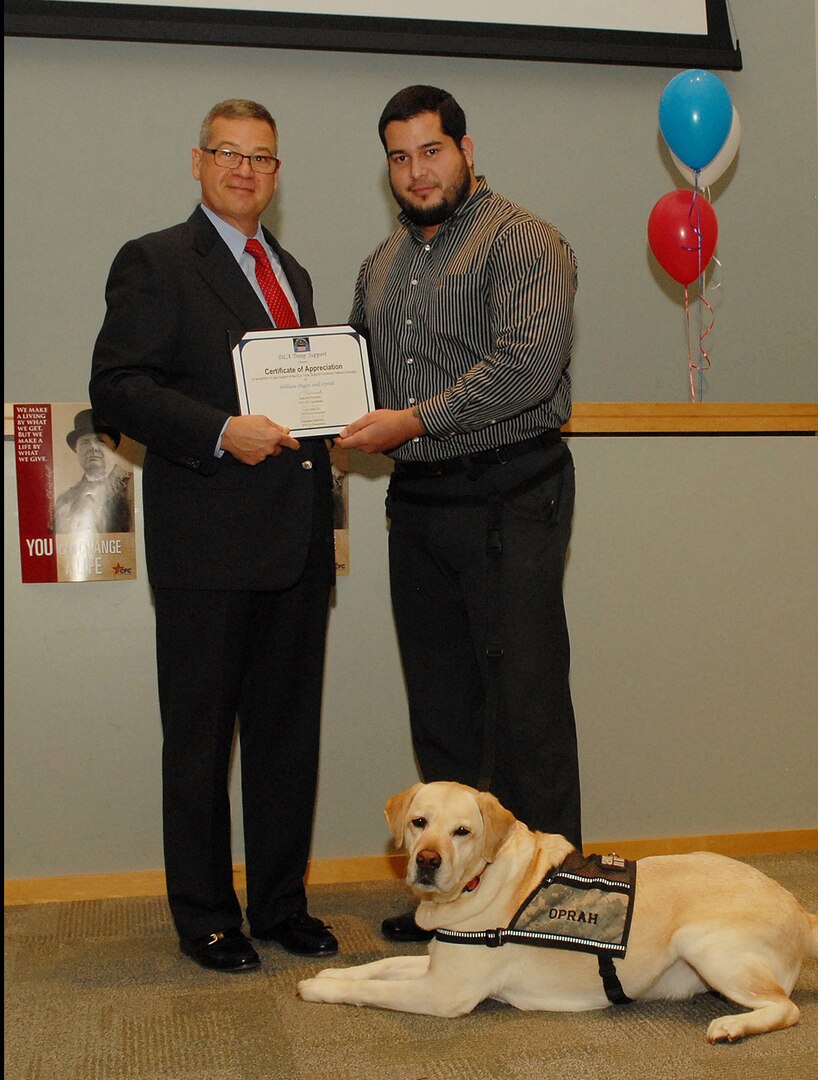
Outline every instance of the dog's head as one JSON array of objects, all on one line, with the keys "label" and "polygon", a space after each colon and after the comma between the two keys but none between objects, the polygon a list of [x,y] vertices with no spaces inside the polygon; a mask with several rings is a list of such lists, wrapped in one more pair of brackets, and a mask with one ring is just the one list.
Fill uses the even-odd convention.
[{"label": "dog's head", "polygon": [[487,865],[493,861],[503,843],[516,826],[516,819],[492,794],[453,782],[436,782],[428,784],[416,784],[388,800],[384,811],[398,847],[405,847],[408,854],[407,882],[420,899],[447,902],[459,896],[472,880],[477,880]]}]

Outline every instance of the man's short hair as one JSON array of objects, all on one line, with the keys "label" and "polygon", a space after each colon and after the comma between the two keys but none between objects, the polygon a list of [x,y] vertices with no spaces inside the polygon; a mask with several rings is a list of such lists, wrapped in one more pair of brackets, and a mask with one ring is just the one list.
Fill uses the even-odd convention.
[{"label": "man's short hair", "polygon": [[378,131],[382,144],[386,149],[385,128],[391,121],[407,121],[424,112],[433,112],[439,115],[442,131],[453,139],[459,147],[466,132],[466,118],[463,110],[448,91],[430,85],[414,85],[405,88],[394,95],[386,105],[379,120]]},{"label": "man's short hair", "polygon": [[200,131],[199,146],[203,150],[210,145],[212,123],[216,118],[223,117],[227,119],[258,119],[266,122],[271,128],[277,143],[278,135],[276,123],[269,111],[263,105],[248,99],[228,99],[213,106],[203,120]]}]

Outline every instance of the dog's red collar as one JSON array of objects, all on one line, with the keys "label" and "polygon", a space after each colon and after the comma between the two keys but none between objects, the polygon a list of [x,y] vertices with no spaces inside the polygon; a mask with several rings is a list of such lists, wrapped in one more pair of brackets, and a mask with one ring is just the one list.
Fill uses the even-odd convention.
[{"label": "dog's red collar", "polygon": [[477,888],[480,883],[483,874],[477,876],[472,879],[464,886],[463,891],[467,893],[473,891]]}]

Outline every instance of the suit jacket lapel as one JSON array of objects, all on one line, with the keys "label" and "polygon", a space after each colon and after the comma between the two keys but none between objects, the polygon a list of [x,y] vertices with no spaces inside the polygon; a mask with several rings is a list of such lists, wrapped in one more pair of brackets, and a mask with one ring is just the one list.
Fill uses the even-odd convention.
[{"label": "suit jacket lapel", "polygon": [[259,300],[239,265],[201,209],[197,208],[188,220],[193,229],[192,248],[198,257],[198,271],[220,297],[232,310],[244,326],[255,329],[264,329],[272,325],[266,310]]}]

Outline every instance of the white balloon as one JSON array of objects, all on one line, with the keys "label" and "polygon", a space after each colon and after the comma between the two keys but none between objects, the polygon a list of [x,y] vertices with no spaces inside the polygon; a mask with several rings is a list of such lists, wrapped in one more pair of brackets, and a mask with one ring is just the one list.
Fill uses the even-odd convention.
[{"label": "white balloon", "polygon": [[[722,176],[733,160],[737,152],[741,136],[741,121],[734,105],[731,126],[726,139],[720,150],[712,160],[698,171],[698,185],[699,189],[708,187]],[[674,153],[670,151],[672,160],[679,171],[691,185],[695,187],[697,182],[697,172],[682,162]]]}]

